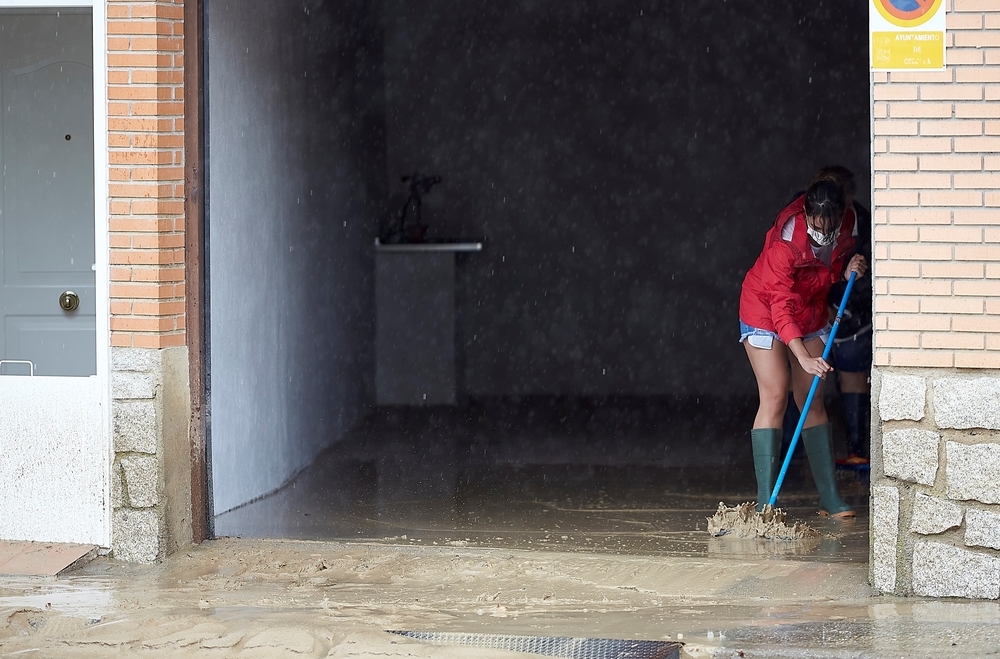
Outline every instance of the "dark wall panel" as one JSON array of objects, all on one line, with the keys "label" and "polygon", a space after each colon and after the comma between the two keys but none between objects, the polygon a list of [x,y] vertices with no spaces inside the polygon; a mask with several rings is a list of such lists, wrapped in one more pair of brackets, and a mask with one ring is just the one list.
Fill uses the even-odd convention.
[{"label": "dark wall panel", "polygon": [[571,395],[752,394],[752,376],[737,338],[738,288],[777,212],[822,164],[841,163],[855,170],[866,200],[869,165],[867,6],[860,2],[758,3],[736,1],[578,0],[423,0],[384,0],[388,178],[393,187],[401,174],[416,170],[441,175],[445,181],[424,201],[432,237],[485,239],[488,250],[459,264],[466,391],[474,395],[546,394]]}]

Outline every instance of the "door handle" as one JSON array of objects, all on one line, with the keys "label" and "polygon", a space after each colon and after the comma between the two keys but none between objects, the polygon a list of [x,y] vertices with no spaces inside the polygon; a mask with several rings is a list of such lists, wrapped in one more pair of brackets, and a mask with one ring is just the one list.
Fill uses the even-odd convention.
[{"label": "door handle", "polygon": [[59,304],[64,311],[73,312],[79,308],[80,300],[78,294],[69,290],[64,292],[60,295]]}]

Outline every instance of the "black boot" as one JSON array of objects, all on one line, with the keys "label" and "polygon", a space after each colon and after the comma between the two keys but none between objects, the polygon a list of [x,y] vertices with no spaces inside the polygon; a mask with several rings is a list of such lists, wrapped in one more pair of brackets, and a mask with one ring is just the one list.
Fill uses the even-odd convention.
[{"label": "black boot", "polygon": [[836,486],[830,423],[807,428],[802,431],[801,438],[807,454],[812,474],[819,493],[820,505],[820,513],[840,517],[853,517],[855,514],[848,504],[841,499]]},{"label": "black boot", "polygon": [[751,434],[754,464],[758,489],[757,502],[757,512],[761,511],[769,501],[778,475],[782,430],[773,428],[766,428],[762,429],[752,429]]},{"label": "black boot", "polygon": [[848,462],[856,464],[863,462],[867,462],[868,452],[866,447],[870,421],[870,394],[856,393],[845,393],[841,396],[844,409],[850,456]]}]

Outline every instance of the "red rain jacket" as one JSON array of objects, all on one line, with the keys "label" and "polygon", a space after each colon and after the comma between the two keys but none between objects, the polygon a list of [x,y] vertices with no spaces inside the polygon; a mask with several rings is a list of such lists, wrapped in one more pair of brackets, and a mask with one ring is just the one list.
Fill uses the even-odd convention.
[{"label": "red rain jacket", "polygon": [[[852,208],[846,212],[829,267],[813,254],[807,232],[804,209],[805,196],[801,195],[778,215],[774,225],[767,233],[763,250],[743,281],[739,313],[741,321],[752,327],[776,332],[782,342],[786,345],[792,340],[820,330],[828,324],[827,297],[829,289],[842,275],[855,244],[853,234],[856,218]],[[794,217],[792,240],[782,240],[782,230],[787,221]]]}]

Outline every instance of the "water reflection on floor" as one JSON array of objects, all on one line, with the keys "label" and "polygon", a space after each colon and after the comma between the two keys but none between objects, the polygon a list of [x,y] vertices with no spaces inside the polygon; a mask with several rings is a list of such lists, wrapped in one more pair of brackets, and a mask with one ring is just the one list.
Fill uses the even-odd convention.
[{"label": "water reflection on floor", "polygon": [[755,485],[745,423],[746,410],[718,401],[639,403],[632,401],[548,401],[476,403],[463,409],[382,410],[324,454],[278,493],[215,518],[218,536],[328,540],[363,539],[395,544],[471,546],[676,556],[770,556],[827,561],[867,561],[868,549],[867,485],[854,474],[840,474],[841,494],[859,510],[853,523],[816,518],[816,494],[804,459],[794,460],[780,502],[792,519],[806,521],[823,532],[822,540],[804,543],[710,539],[704,522],[721,500],[731,505],[754,498]]}]

